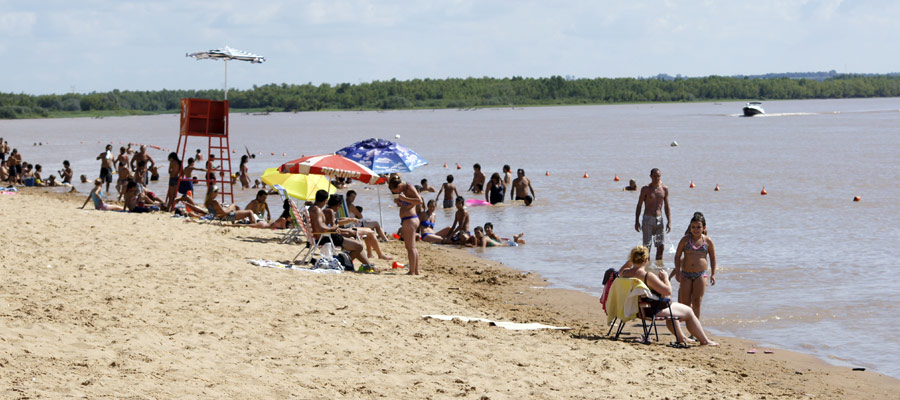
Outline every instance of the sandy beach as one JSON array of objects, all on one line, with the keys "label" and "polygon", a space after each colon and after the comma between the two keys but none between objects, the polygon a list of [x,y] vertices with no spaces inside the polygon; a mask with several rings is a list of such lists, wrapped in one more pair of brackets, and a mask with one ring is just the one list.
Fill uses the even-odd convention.
[{"label": "sandy beach", "polygon": [[[497,399],[530,398],[738,399],[809,398],[861,399],[894,398],[900,391],[900,381],[876,373],[832,366],[812,357],[785,351],[746,353],[753,343],[715,336],[722,346],[676,349],[665,346],[672,338],[667,334],[652,346],[606,339],[603,313],[596,298],[582,293],[544,288],[543,278],[473,256],[463,249],[420,244],[422,277],[410,277],[378,260],[379,273],[326,275],[253,266],[247,259],[291,260],[300,246],[279,244],[280,232],[187,222],[164,213],[131,214],[78,209],[86,194],[53,194],[26,187],[19,195],[0,195],[0,208],[6,240],[0,253],[0,398],[454,398]],[[458,315],[504,321],[533,322],[574,328],[570,330],[511,331],[483,323],[422,319],[427,314]],[[383,246],[388,253],[405,262],[403,244],[394,240]],[[631,324],[624,336],[633,338],[641,329]]]}]

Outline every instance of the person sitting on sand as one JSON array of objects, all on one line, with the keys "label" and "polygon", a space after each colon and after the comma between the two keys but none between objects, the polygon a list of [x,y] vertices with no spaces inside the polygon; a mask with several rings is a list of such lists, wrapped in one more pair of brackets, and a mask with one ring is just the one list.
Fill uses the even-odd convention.
[{"label": "person sitting on sand", "polygon": [[39,186],[40,187],[45,186],[45,183],[42,176],[42,165],[38,164],[34,166],[34,170],[35,186]]},{"label": "person sitting on sand", "polygon": [[468,242],[471,236],[471,232],[469,230],[469,214],[465,207],[465,199],[461,196],[456,198],[455,204],[457,208],[453,222],[450,227],[445,228],[438,232],[437,235],[443,237],[443,243],[450,243],[463,245]]},{"label": "person sitting on sand", "polygon": [[88,180],[86,175],[82,174],[81,176],[80,174],[80,182],[83,183],[87,183],[88,181]]},{"label": "person sitting on sand", "polygon": [[419,225],[418,234],[421,240],[431,243],[443,243],[443,238],[435,233],[434,228],[436,203],[435,200],[428,200],[425,210],[421,213],[418,214],[420,223]]},{"label": "person sitting on sand", "polygon": [[269,194],[264,190],[259,190],[256,195],[255,199],[248,203],[245,209],[253,211],[257,216],[260,220],[266,221],[271,218],[271,214],[266,201]]},{"label": "person sitting on sand", "polygon": [[251,223],[255,224],[258,221],[256,216],[252,210],[241,210],[234,204],[224,207],[216,198],[219,190],[217,185],[211,185],[207,193],[204,204],[210,214],[214,214],[215,218],[234,223],[249,217]]},{"label": "person sitting on sand", "polygon": [[[386,260],[393,260],[393,258],[384,254],[381,249],[375,234],[374,230],[363,227],[355,227],[348,230],[344,230],[341,235],[347,238],[354,238],[358,240],[361,238],[365,243],[367,257],[371,259],[373,256],[373,249],[377,254],[379,259]],[[341,199],[335,195],[331,195],[327,202],[326,207],[323,211],[326,219],[326,223],[330,225],[343,226],[349,224],[357,225],[358,221],[355,217],[338,218],[338,209],[341,205]]]},{"label": "person sitting on sand", "polygon": [[340,247],[350,253],[351,258],[359,260],[362,264],[359,270],[368,270],[375,267],[370,264],[369,258],[363,253],[364,246],[359,240],[351,238],[344,238],[342,234],[353,230],[341,228],[336,225],[327,223],[325,217],[324,208],[329,197],[328,192],[324,190],[320,190],[316,192],[315,203],[309,207],[309,211],[310,223],[313,231],[314,241],[322,244],[327,243],[331,243],[336,247]]},{"label": "person sitting on sand", "polygon": [[[668,279],[668,275],[662,270],[656,273],[651,273],[647,270],[650,260],[650,250],[644,246],[637,246],[631,250],[629,259],[622,267],[619,272],[619,278],[634,278],[643,281],[655,296],[669,298],[672,294],[672,287]],[[718,346],[716,342],[709,340],[698,318],[690,307],[682,303],[671,302],[671,314],[686,323],[689,332],[698,339],[701,345],[707,345]],[[692,342],[682,332],[679,324],[672,325],[671,321],[667,319],[667,328],[675,335],[674,329],[678,329],[677,337],[683,341]],[[670,307],[660,307],[655,316],[665,317],[669,316]]]},{"label": "person sitting on sand", "polygon": [[488,247],[501,247],[518,246],[518,240],[520,236],[525,234],[516,235],[513,240],[498,241],[486,236],[484,229],[480,226],[476,226],[473,231],[474,233],[473,240],[466,246],[483,248]]},{"label": "person sitting on sand", "polygon": [[48,179],[48,181],[44,184],[49,187],[54,187],[61,186],[61,185],[57,180],[55,175],[51,174]]},{"label": "person sitting on sand", "polygon": [[477,163],[473,165],[474,174],[472,182],[467,190],[475,194],[480,194],[483,190],[486,177],[484,173],[481,170],[481,165]]},{"label": "person sitting on sand", "polygon": [[89,194],[83,205],[79,208],[83,209],[89,201],[93,201],[96,210],[105,211],[121,211],[124,209],[120,206],[111,204],[106,204],[102,199],[103,191],[102,193],[102,188],[104,181],[98,177],[94,182],[94,187]]},{"label": "person sitting on sand", "polygon": [[4,159],[0,164],[0,181],[4,181],[5,182],[9,180],[9,173],[8,162]]},{"label": "person sitting on sand", "polygon": [[454,199],[460,196],[455,185],[453,185],[454,178],[452,174],[446,176],[446,182],[442,186],[435,197],[435,199],[439,199],[441,194],[444,193],[444,197],[442,205],[444,209],[452,208],[454,204]]},{"label": "person sitting on sand", "polygon": [[350,190],[346,193],[345,200],[349,214],[353,216],[359,220],[358,226],[373,229],[377,234],[380,241],[387,241],[388,239],[379,222],[377,221],[371,221],[363,217],[362,212],[362,207],[356,206],[355,201],[357,197],[357,192],[354,190]]},{"label": "person sitting on sand", "polygon": [[[491,222],[486,222],[484,225],[484,232],[485,236],[498,242],[509,242],[509,239],[499,237],[493,230],[493,226]],[[514,236],[513,243],[520,244],[524,244],[527,242],[523,239],[524,233],[519,234]]]},{"label": "person sitting on sand", "polygon": [[126,188],[123,194],[125,205],[125,209],[130,212],[139,213],[144,213],[152,211],[159,211],[161,203],[157,203],[139,190],[137,182],[133,179],[129,179],[126,184]]}]

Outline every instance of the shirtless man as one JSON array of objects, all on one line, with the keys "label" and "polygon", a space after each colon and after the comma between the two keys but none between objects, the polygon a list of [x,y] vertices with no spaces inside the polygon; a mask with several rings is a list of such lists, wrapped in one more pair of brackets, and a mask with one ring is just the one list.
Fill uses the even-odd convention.
[{"label": "shirtless man", "polygon": [[[529,179],[525,177],[524,169],[517,169],[517,177],[512,182],[511,199],[524,201],[526,206],[530,206],[535,198],[535,195]],[[530,195],[526,194],[526,189],[530,191]]]},{"label": "shirtless man", "polygon": [[120,147],[120,153],[115,160],[117,165],[120,162],[124,163],[127,166],[131,165],[130,164],[129,155],[127,152],[127,148],[125,147]]},{"label": "shirtless man", "polygon": [[[661,171],[657,168],[653,168],[650,173],[651,183],[641,188],[636,208],[635,228],[637,232],[643,232],[643,243],[645,247],[650,248],[651,242],[656,248],[656,264],[662,267],[662,261],[664,245],[664,237],[662,212],[664,206],[665,216],[665,233],[670,232],[670,207],[668,199],[668,188],[661,183]],[[641,206],[645,206],[642,221],[641,218]]]},{"label": "shirtless man", "polygon": [[474,173],[473,180],[469,187],[468,191],[478,194],[482,193],[484,186],[486,178],[485,174],[481,170],[481,165],[477,163],[473,165]]},{"label": "shirtless man", "polygon": [[109,187],[112,180],[113,171],[114,163],[114,157],[112,153],[112,145],[107,144],[105,148],[105,151],[99,154],[96,158],[97,160],[101,160],[101,168],[99,178],[106,183],[106,192],[109,192]]},{"label": "shirtless man", "polygon": [[245,210],[251,210],[258,216],[260,220],[267,221],[272,217],[269,209],[266,202],[268,194],[265,190],[259,190],[257,193],[256,198],[246,205]]},{"label": "shirtless man", "polygon": [[323,190],[319,190],[316,194],[314,206],[309,207],[310,220],[313,232],[315,232],[318,240],[318,236],[325,235],[319,243],[322,244],[330,242],[335,246],[350,252],[351,258],[359,260],[363,264],[359,269],[367,269],[371,267],[370,261],[363,252],[364,247],[362,243],[355,239],[345,238],[340,234],[345,233],[352,233],[352,230],[340,228],[338,226],[326,224],[325,215],[323,210],[326,206],[329,195],[327,191]]},{"label": "shirtless man", "polygon": [[446,183],[442,184],[441,188],[438,192],[435,198],[436,200],[439,199],[442,192],[444,193],[443,206],[444,209],[452,208],[454,203],[455,198],[460,197],[456,187],[453,184],[454,178],[452,174],[446,177]]},{"label": "shirtless man", "polygon": [[58,171],[58,172],[62,178],[62,184],[72,184],[72,178],[74,173],[72,169],[68,160],[63,160],[63,169]]},{"label": "shirtless man", "polygon": [[[130,162],[131,171],[135,171],[135,179],[145,185],[149,185],[149,169],[154,167],[155,163],[151,156],[146,151],[146,145],[141,145],[139,151],[135,153]],[[137,165],[142,161],[145,163],[143,171],[139,174],[137,174]]]},{"label": "shirtless man", "polygon": [[511,168],[511,167],[507,164],[502,167],[503,176],[502,179],[505,187],[510,187],[511,184],[513,179],[512,177]]},{"label": "shirtless man", "polygon": [[469,230],[469,214],[467,210],[465,210],[465,199],[460,196],[456,198],[455,204],[457,209],[452,225],[437,232],[437,235],[444,238],[443,242],[464,245],[469,241],[471,233]]},{"label": "shirtless man", "polygon": [[428,180],[423,178],[420,183],[421,183],[421,189],[419,189],[419,193],[426,192],[433,192],[437,191],[433,187],[429,185]]}]

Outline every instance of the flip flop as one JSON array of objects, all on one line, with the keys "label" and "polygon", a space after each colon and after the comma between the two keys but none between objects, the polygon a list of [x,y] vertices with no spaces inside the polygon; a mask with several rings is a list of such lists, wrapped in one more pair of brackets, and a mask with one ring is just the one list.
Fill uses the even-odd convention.
[{"label": "flip flop", "polygon": [[757,353],[757,349],[751,349],[746,352],[749,354],[755,354]]},{"label": "flip flop", "polygon": [[774,352],[774,350],[764,350],[764,354],[773,354]]}]

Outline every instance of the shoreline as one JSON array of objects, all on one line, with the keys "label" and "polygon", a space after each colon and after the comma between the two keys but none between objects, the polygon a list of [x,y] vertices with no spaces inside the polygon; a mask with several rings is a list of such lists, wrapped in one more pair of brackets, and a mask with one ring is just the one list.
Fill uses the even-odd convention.
[{"label": "shoreline", "polygon": [[[165,214],[127,214],[77,209],[85,194],[59,194],[27,189],[17,195],[0,197],[0,214],[7,215],[6,226],[19,237],[19,244],[0,254],[5,281],[0,301],[0,364],[8,373],[0,377],[8,396],[111,395],[267,397],[294,395],[304,397],[469,397],[508,398],[530,396],[581,398],[609,395],[620,397],[760,398],[771,396],[830,398],[884,398],[900,390],[900,381],[884,375],[832,366],[812,356],[779,349],[773,354],[745,354],[750,343],[739,339],[715,337],[723,346],[673,349],[656,342],[649,346],[605,339],[604,316],[596,298],[583,292],[546,288],[546,279],[477,256],[461,249],[420,245],[424,277],[410,278],[390,269],[389,261],[376,261],[380,274],[319,275],[251,266],[247,258],[290,259],[299,247],[277,244],[278,232],[189,223]],[[507,331],[484,324],[422,320],[425,314],[445,314],[572,327],[572,331]],[[384,250],[402,262],[406,253],[399,241],[387,242]],[[649,377],[659,384],[650,390],[632,383]],[[625,338],[640,331],[630,323]],[[661,343],[668,343],[670,335],[660,332]]]}]

